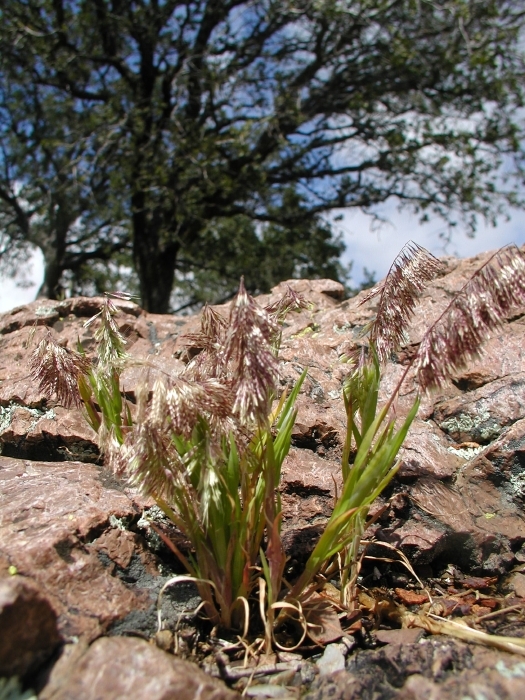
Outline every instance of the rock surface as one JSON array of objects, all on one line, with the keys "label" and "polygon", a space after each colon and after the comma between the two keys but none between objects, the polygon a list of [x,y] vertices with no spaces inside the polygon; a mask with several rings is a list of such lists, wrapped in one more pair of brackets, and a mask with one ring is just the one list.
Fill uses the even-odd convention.
[{"label": "rock surface", "polygon": [[[73,348],[79,339],[88,352],[94,347],[92,332],[83,323],[99,310],[101,299],[79,298],[56,302],[41,299],[0,316],[0,584],[13,584],[12,571],[56,614],[57,631],[67,648],[92,642],[101,635],[129,633],[154,634],[156,594],[167,578],[161,559],[152,550],[160,545],[141,519],[142,511],[153,506],[104,470],[93,431],[86,424],[80,411],[65,408],[42,395],[29,375],[27,361],[31,348],[48,332]],[[399,548],[424,575],[438,574],[446,564],[454,564],[470,575],[504,575],[513,571],[515,595],[522,596],[525,552],[525,313],[517,313],[487,342],[485,357],[458,373],[440,392],[426,397],[401,454],[401,469],[382,502],[390,502],[369,533],[378,541]],[[293,435],[293,447],[282,471],[283,537],[292,568],[308,555],[328,515],[340,482],[339,463],[345,426],[341,389],[346,369],[339,358],[355,344],[363,327],[375,315],[372,302],[359,306],[362,295],[344,302],[342,285],[328,280],[294,280],[288,284],[311,302],[311,308],[286,319],[282,344],[282,385],[292,385],[306,366],[310,369],[298,400],[299,411]],[[121,310],[118,320],[130,354],[170,372],[180,371],[185,360],[183,335],[197,329],[198,318],[147,314],[132,302],[116,301]],[[383,400],[395,385],[428,324],[442,312],[452,295],[487,258],[487,254],[465,261],[446,259],[446,272],[426,289],[407,340],[406,349],[387,367],[382,386]],[[422,678],[422,664],[406,680],[403,698],[476,696],[468,684],[477,682],[465,669],[464,684],[445,691],[446,682]],[[92,645],[68,676],[72,680],[41,697],[96,697],[72,693],[89,674],[101,644],[115,641],[103,638]],[[144,369],[132,368],[123,373],[124,390],[131,398]],[[406,412],[416,392],[410,372],[397,411]],[[348,669],[321,681],[342,688]],[[487,683],[510,692],[499,676],[487,676]],[[265,303],[281,295],[283,284],[261,299]],[[43,657],[52,653],[56,641],[53,635]],[[333,696],[351,699],[350,689]],[[385,556],[385,548],[375,544],[377,556]],[[165,602],[176,609],[176,595]],[[187,600],[195,595],[190,586],[185,592]],[[137,640],[121,639],[123,645]]]},{"label": "rock surface", "polygon": [[119,637],[97,639],[90,647],[71,650],[69,656],[57,664],[45,689],[39,696],[40,700],[121,700],[125,698],[142,698],[149,700],[235,700],[239,696],[225,687],[223,683],[210,677],[190,662],[178,659],[142,640]]},{"label": "rock surface", "polygon": [[61,641],[57,626],[57,615],[36,584],[17,575],[8,579],[0,579],[0,676],[16,676],[23,678],[31,674],[49,658]]},{"label": "rock surface", "polygon": [[437,637],[414,644],[392,644],[376,650],[359,651],[348,660],[345,669],[315,680],[303,700],[400,700],[455,700],[471,698],[487,700],[512,700],[524,697],[525,661],[522,657],[477,647],[470,647],[466,644],[445,638]]}]

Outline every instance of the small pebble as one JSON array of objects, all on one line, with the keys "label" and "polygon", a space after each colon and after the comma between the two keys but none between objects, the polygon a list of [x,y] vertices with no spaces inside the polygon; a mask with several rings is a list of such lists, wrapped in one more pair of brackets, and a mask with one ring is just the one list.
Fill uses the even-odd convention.
[{"label": "small pebble", "polygon": [[329,675],[337,671],[345,669],[345,651],[347,651],[346,647],[340,644],[328,644],[321,658],[316,662],[320,675],[323,676]]},{"label": "small pebble", "polygon": [[264,698],[278,698],[281,700],[295,700],[296,696],[291,694],[289,690],[283,687],[269,684],[259,684],[251,686],[244,691],[244,695],[249,697]]}]

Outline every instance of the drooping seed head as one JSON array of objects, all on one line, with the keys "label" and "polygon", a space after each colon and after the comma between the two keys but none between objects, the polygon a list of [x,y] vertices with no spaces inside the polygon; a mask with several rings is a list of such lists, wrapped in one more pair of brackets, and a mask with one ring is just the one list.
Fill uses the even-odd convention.
[{"label": "drooping seed head", "polygon": [[42,392],[48,396],[55,395],[58,401],[66,407],[79,407],[83,404],[79,392],[78,381],[80,376],[87,375],[91,368],[91,363],[85,356],[58,343],[49,332],[40,342],[30,358],[29,364],[31,376],[38,384]]}]

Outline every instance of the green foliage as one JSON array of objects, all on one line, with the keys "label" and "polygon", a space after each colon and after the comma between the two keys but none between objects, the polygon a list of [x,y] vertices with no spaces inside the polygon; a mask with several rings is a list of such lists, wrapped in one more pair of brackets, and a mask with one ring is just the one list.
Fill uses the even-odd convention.
[{"label": "green foliage", "polygon": [[82,353],[64,349],[48,336],[38,345],[32,360],[32,372],[46,391],[56,393],[64,403],[82,405],[111,466],[154,500],[191,543],[191,554],[185,555],[170,545],[198,586],[209,619],[227,629],[248,627],[247,607],[258,584],[261,556],[276,597],[281,589],[285,559],[280,537],[281,505],[277,490],[281,476],[281,466],[289,450],[296,411],[293,407],[307,371],[302,375],[288,397],[285,393],[271,412],[276,386],[280,325],[290,309],[305,305],[292,291],[267,311],[258,306],[241,285],[227,320],[208,307],[203,312],[201,332],[187,341],[203,350],[180,377],[165,378],[160,368],[149,368],[158,375],[150,392],[145,384],[137,388],[137,406],[130,406],[121,394],[120,375],[128,359],[115,318],[118,309],[108,295],[101,310],[87,325],[96,325],[97,358],[90,363]]},{"label": "green foliage", "polygon": [[[370,506],[389,484],[400,465],[395,460],[418,410],[419,398],[415,400],[408,414],[397,430],[395,417],[389,415],[390,403],[379,410],[377,404],[381,373],[373,345],[370,346],[370,359],[362,360],[346,380],[343,391],[347,420],[347,432],[343,450],[342,467],[343,486],[327,524],[306,564],[303,572],[288,594],[289,599],[299,598],[320,573],[326,578],[334,574],[334,559],[341,574],[341,604],[350,609],[355,603],[355,592],[360,564],[359,555],[361,539],[365,530]],[[355,456],[351,465],[350,460],[353,441],[355,445]]]},{"label": "green foliage", "polygon": [[[232,294],[232,280],[242,271],[253,291],[265,290],[284,274],[342,275],[336,261],[341,245],[321,215],[346,206],[368,209],[394,196],[426,217],[437,213],[453,223],[463,216],[473,228],[478,213],[492,220],[507,211],[508,203],[522,205],[519,186],[523,154],[523,92],[522,9],[517,0],[413,2],[284,1],[224,2],[193,0],[180,5],[147,1],[135,4],[98,1],[6,0],[0,26],[0,213],[4,259],[12,264],[27,252],[28,243],[40,247],[47,259],[45,293],[56,296],[66,284],[75,291],[89,287],[89,270],[93,269],[101,287],[105,263],[120,255],[119,265],[108,265],[113,278],[126,266],[134,269],[144,309],[166,313],[174,286],[179,304]],[[503,184],[497,171],[504,161],[507,178]]]},{"label": "green foliage", "polygon": [[[337,261],[344,249],[343,243],[335,238],[329,226],[317,215],[294,224],[282,225],[275,223],[257,225],[247,217],[242,215],[228,219],[212,221],[184,257],[184,262],[191,270],[189,276],[178,279],[177,288],[181,306],[188,307],[205,303],[219,303],[230,299],[234,293],[240,277],[244,276],[246,287],[251,294],[260,294],[268,292],[281,281],[294,278],[312,279],[323,278],[334,279],[346,283],[351,267],[345,268]],[[301,206],[299,198],[294,195],[289,210]]]}]

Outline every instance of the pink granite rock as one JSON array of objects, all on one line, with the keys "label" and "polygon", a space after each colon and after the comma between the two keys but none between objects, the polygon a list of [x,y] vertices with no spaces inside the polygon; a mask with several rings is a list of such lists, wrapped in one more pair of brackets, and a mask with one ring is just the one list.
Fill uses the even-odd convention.
[{"label": "pink granite rock", "polygon": [[53,653],[61,641],[57,626],[57,615],[50,603],[35,583],[18,575],[0,578],[0,675],[5,677],[16,676],[23,678],[36,671]]},{"label": "pink granite rock", "polygon": [[[403,448],[396,488],[415,492],[405,516],[383,524],[386,539],[392,540],[392,529],[400,529],[399,542],[404,541],[411,556],[427,559],[458,551],[457,542],[467,542],[463,564],[476,566],[494,571],[509,565],[507,554],[525,540],[524,520],[520,508],[524,491],[518,450],[506,447],[505,460],[513,463],[499,479],[485,469],[483,479],[461,493],[461,505],[470,516],[462,523],[456,516],[458,479],[475,448],[462,448],[463,443],[487,445],[491,455],[494,445],[525,418],[525,373],[524,344],[525,322],[518,314],[488,341],[486,356],[458,374],[442,392],[424,398],[421,411]],[[341,302],[342,286],[328,280],[291,280],[290,286],[309,300],[311,307],[287,319],[282,336],[282,384],[292,385],[304,367],[310,368],[298,401],[298,415],[292,439],[299,451],[293,453],[284,469],[283,492],[292,511],[284,517],[285,528],[293,527],[298,508],[302,515],[296,525],[301,531],[320,522],[318,512],[329,513],[331,494],[321,498],[316,484],[305,484],[300,497],[295,493],[302,461],[306,467],[313,454],[321,460],[316,468],[321,483],[337,474],[346,421],[340,393],[346,369],[339,358],[359,341],[359,332],[374,315],[374,301],[359,305],[363,295]],[[78,298],[59,302],[41,301],[16,309],[0,318],[0,441],[5,455],[36,459],[97,461],[99,457],[94,433],[86,426],[79,411],[67,411],[44,398],[29,379],[25,362],[30,331],[36,323],[35,343],[47,329],[71,346],[78,337],[90,352],[93,346],[91,329],[84,329],[84,322],[97,311],[101,299]],[[149,315],[130,302],[120,302],[119,326],[128,339],[128,352],[149,363],[149,367],[131,367],[122,376],[126,393],[133,401],[135,385],[145,379],[153,381],[156,367],[169,372],[179,373],[185,361],[183,334],[197,330],[198,318]],[[426,289],[410,330],[407,348],[386,368],[381,394],[384,399],[396,384],[429,322],[441,314],[452,295],[488,257],[487,253],[468,260],[445,259],[445,272]],[[421,551],[410,533],[410,520],[417,512],[424,513],[426,531],[440,533],[440,546],[424,545]],[[407,411],[416,393],[413,378],[410,374],[398,405],[399,416]],[[473,490],[487,492],[487,508],[482,513],[470,496]],[[283,283],[259,301],[266,303],[277,298],[288,283]],[[425,499],[424,492],[430,482],[442,490]],[[435,499],[438,507],[428,507],[428,499]],[[501,457],[487,457],[494,466]],[[417,486],[424,477],[426,486]],[[381,528],[374,533],[381,538]]]},{"label": "pink granite rock", "polygon": [[142,640],[122,637],[98,639],[88,649],[71,650],[69,659],[57,667],[44,691],[39,694],[40,700],[122,700],[127,697],[139,700],[234,700],[240,696],[227,688],[222,682],[207,675],[194,664],[177,658]]},{"label": "pink granite rock", "polygon": [[[119,578],[110,574],[99,557],[99,551],[106,552],[109,557],[120,564],[129,551],[129,542],[121,541],[119,547],[108,537],[112,530],[110,517],[117,523],[136,518],[141,509],[126,492],[103,486],[103,471],[94,465],[77,462],[33,462],[0,457],[0,552],[6,568],[0,574],[5,577],[7,566],[14,566],[20,574],[36,582],[58,616],[59,631],[66,638],[82,636],[92,639],[135,609],[146,607],[152,603],[145,592],[131,589]],[[140,557],[141,547],[134,543],[134,551]],[[105,532],[105,540],[98,541]],[[145,561],[148,555],[143,551]]]}]

